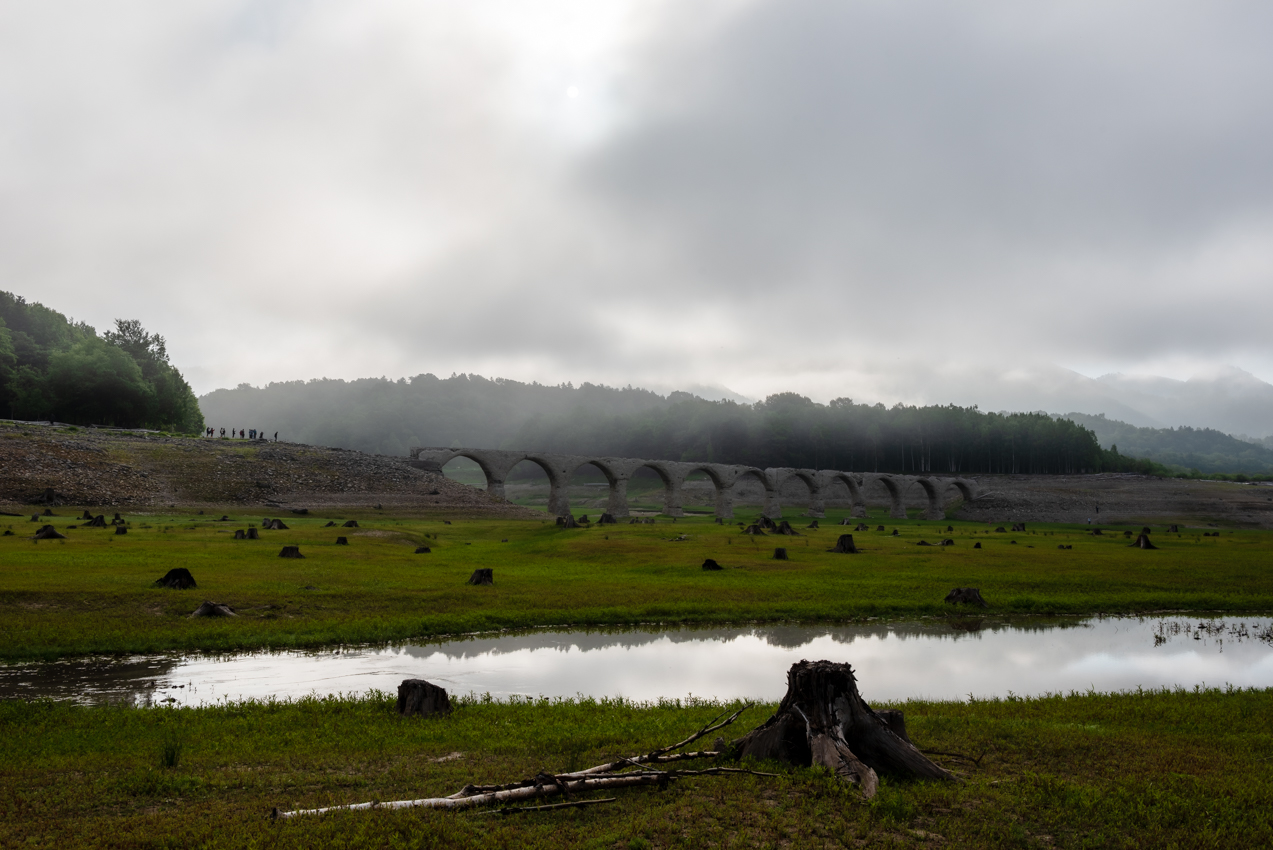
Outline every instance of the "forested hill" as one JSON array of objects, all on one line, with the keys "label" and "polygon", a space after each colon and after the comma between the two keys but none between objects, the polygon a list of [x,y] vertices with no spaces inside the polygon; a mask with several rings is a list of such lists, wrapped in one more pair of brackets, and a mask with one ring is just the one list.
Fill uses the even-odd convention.
[{"label": "forested hill", "polygon": [[792,393],[778,394],[754,405],[707,401],[681,392],[665,397],[646,390],[589,385],[546,386],[463,374],[443,380],[428,374],[409,379],[319,380],[215,391],[199,399],[209,425],[218,428],[255,428],[296,441],[402,456],[413,446],[472,446],[778,466],[907,472],[993,472],[1060,473],[1117,469],[1150,471],[1153,466],[1102,452],[1091,430],[1044,414],[993,414],[970,408],[866,405],[840,398],[824,406]]},{"label": "forested hill", "polygon": [[179,371],[169,361],[164,337],[146,332],[137,320],[117,320],[115,329],[99,336],[94,328],[82,322],[74,323],[57,311],[0,290],[0,417],[27,420],[55,420],[78,424],[92,424],[198,433],[204,428],[197,400]]},{"label": "forested hill", "polygon": [[1139,427],[1100,415],[1069,413],[1062,416],[1091,430],[1105,449],[1115,446],[1120,454],[1141,458],[1147,458],[1162,464],[1196,470],[1205,473],[1273,473],[1273,449],[1236,438],[1213,429],[1197,429],[1189,427],[1162,429]]}]

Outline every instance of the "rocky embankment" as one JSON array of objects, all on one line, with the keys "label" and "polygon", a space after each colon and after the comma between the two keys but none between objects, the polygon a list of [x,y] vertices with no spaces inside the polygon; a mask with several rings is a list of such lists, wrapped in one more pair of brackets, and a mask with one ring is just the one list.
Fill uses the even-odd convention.
[{"label": "rocky embankment", "polygon": [[405,458],[371,455],[348,450],[283,443],[174,437],[149,434],[0,422],[0,503],[5,511],[23,513],[32,505],[61,504],[91,506],[185,506],[243,504],[290,507],[359,507],[414,508],[498,516],[539,515],[442,476],[411,467]]}]

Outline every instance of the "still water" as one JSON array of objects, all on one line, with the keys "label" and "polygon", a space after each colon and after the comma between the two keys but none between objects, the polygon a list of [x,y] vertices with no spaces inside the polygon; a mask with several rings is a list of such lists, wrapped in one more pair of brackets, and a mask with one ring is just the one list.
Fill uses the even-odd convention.
[{"label": "still water", "polygon": [[455,695],[623,697],[640,701],[686,697],[779,699],[785,691],[785,670],[799,659],[825,659],[853,664],[866,699],[881,701],[911,698],[952,699],[1094,690],[1203,686],[1273,687],[1273,618],[1104,617],[1019,621],[981,620],[835,625],[740,626],[704,629],[542,632],[490,635],[429,644],[342,648],[307,652],[260,652],[225,655],[167,655],[0,666],[0,698],[46,698],[153,705],[197,705],[240,700],[362,693],[375,689],[392,692],[403,678],[427,678]]}]

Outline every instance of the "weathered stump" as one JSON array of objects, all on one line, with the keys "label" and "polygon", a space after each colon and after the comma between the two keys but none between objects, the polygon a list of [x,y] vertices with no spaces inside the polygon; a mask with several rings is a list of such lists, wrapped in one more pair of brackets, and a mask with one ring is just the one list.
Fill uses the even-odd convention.
[{"label": "weathered stump", "polygon": [[997,533],[1006,533],[1006,529],[1002,526],[998,526],[993,530]]},{"label": "weathered stump", "polygon": [[835,547],[827,551],[838,553],[854,554],[859,552],[854,543],[853,535],[849,534],[844,534],[839,536]]},{"label": "weathered stump", "polygon": [[348,520],[343,523],[341,527],[348,528],[356,528],[360,527],[357,520]]},{"label": "weathered stump", "polygon": [[573,516],[569,514],[561,517],[558,517],[559,523],[562,527],[570,529],[576,529],[580,527],[579,524]]},{"label": "weathered stump", "polygon": [[788,556],[787,549],[783,547],[778,547],[774,549],[773,559],[778,560],[789,560]]},{"label": "weathered stump", "polygon": [[475,570],[467,582],[472,585],[493,585],[493,568],[480,568]]},{"label": "weathered stump", "polygon": [[37,540],[54,539],[66,539],[65,535],[60,533],[51,525],[44,525],[33,535],[33,539]]},{"label": "weathered stump", "polygon": [[915,544],[918,546],[930,546],[933,545],[929,543],[925,540],[922,539]]},{"label": "weathered stump", "polygon": [[402,716],[420,715],[427,716],[451,713],[452,706],[445,689],[421,679],[407,679],[402,681],[398,688],[397,711]]},{"label": "weathered stump", "polygon": [[104,528],[108,525],[103,514],[90,518],[90,521],[84,524],[84,527]]},{"label": "weathered stump", "polygon": [[765,531],[757,524],[752,524],[745,528],[742,533],[750,535],[754,535],[765,536]]},{"label": "weathered stump", "polygon": [[1179,533],[1179,529],[1177,524],[1172,524],[1168,526],[1167,531],[1170,533]]},{"label": "weathered stump", "polygon": [[111,525],[122,525],[126,524],[119,513],[115,513],[111,521]]},{"label": "weathered stump", "polygon": [[422,554],[431,553],[431,548],[426,546],[420,546],[415,549],[414,554]]},{"label": "weathered stump", "polygon": [[79,519],[86,521],[91,521],[93,518],[92,514],[85,508],[82,515]]},{"label": "weathered stump", "polygon": [[577,521],[581,524],[588,524],[590,521],[587,515],[585,514],[579,516]]},{"label": "weathered stump", "polygon": [[859,523],[852,529],[856,532],[866,532],[870,530],[870,528],[867,524],[863,523]]},{"label": "weathered stump", "polygon": [[882,532],[886,530],[884,525],[878,525],[876,529],[877,532]]},{"label": "weathered stump", "polygon": [[616,518],[612,515],[608,513],[602,513],[598,520],[599,525],[617,524]]},{"label": "weathered stump", "polygon": [[172,568],[162,578],[154,582],[154,587],[163,587],[180,590],[197,587],[196,582],[192,575],[187,568]]},{"label": "weathered stump", "polygon": [[289,527],[280,520],[275,518],[268,527],[272,530],[289,530]]},{"label": "weathered stump", "polygon": [[124,525],[115,526],[115,535],[120,535],[127,534],[127,529]]},{"label": "weathered stump", "polygon": [[347,537],[341,536],[336,538],[335,545],[348,545]]},{"label": "weathered stump", "polygon": [[1012,532],[1026,532],[1026,524],[1023,522],[1019,523],[1013,523],[1011,527]]},{"label": "weathered stump", "polygon": [[981,549],[982,545],[980,541],[978,541],[974,543],[972,548],[977,549]]},{"label": "weathered stump", "polygon": [[848,517],[844,517],[838,524],[842,526],[846,526],[851,524],[851,519]]},{"label": "weathered stump", "polygon": [[247,535],[245,533],[243,529],[236,529],[236,530],[232,539],[239,540],[247,539]]},{"label": "weathered stump", "polygon": [[284,558],[288,558],[299,559],[304,557],[299,550],[299,546],[284,546],[280,552],[279,557]]},{"label": "weathered stump", "polygon": [[335,521],[329,521],[322,527],[327,528],[335,527],[336,525]]},{"label": "weathered stump", "polygon": [[1150,540],[1148,534],[1142,532],[1137,538],[1134,543],[1130,544],[1131,547],[1150,550],[1158,548]]},{"label": "weathered stump", "polygon": [[798,532],[792,527],[788,521],[784,520],[776,526],[775,533],[782,535],[795,536],[799,536]]},{"label": "weathered stump", "polygon": [[757,520],[756,524],[767,531],[776,530],[777,526],[773,519],[763,515]]},{"label": "weathered stump", "polygon": [[900,534],[899,530],[895,528],[892,532],[890,536],[900,536]]},{"label": "weathered stump", "polygon": [[983,608],[989,608],[988,604],[982,597],[978,588],[954,588],[945,598],[945,602],[951,604],[965,604],[974,605]]},{"label": "weathered stump", "polygon": [[190,616],[190,618],[205,617],[236,617],[238,616],[231,607],[225,604],[208,601],[204,601]]},{"label": "weathered stump", "polygon": [[942,540],[939,545],[944,546],[951,546],[955,545],[954,539],[947,538]]},{"label": "weathered stump", "polygon": [[806,527],[810,529],[819,529],[819,523],[817,519],[815,519]]},{"label": "weathered stump", "polygon": [[724,569],[713,559],[707,557],[702,565],[702,570],[712,571],[716,571]]},{"label": "weathered stump", "polygon": [[[851,665],[826,661],[800,661],[789,669],[787,691],[775,715],[733,745],[729,753],[738,758],[772,759],[799,766],[822,765],[846,781],[856,784],[868,799],[877,793],[879,773],[903,777],[954,781],[954,776],[927,758],[905,738],[904,720],[899,716],[883,717],[861,699]],[[899,725],[903,733],[899,735],[893,728]]]}]

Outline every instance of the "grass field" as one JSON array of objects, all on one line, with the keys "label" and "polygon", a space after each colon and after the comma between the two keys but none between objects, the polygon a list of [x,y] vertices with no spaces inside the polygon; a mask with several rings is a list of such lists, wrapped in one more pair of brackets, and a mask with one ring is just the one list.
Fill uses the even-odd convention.
[{"label": "grass field", "polygon": [[[0,543],[0,659],[13,661],[92,653],[131,653],[187,649],[218,650],[389,641],[508,627],[835,619],[943,614],[943,597],[954,586],[978,586],[997,614],[1177,611],[1267,612],[1273,609],[1273,533],[1243,530],[1204,537],[1201,530],[1153,534],[1158,551],[1129,548],[1119,528],[1095,538],[1083,527],[1031,525],[1026,533],[997,533],[980,524],[896,520],[870,518],[872,531],[855,533],[861,555],[828,553],[842,530],[832,515],[815,531],[795,522],[802,536],[753,538],[703,517],[568,530],[546,521],[422,520],[371,512],[284,518],[289,530],[260,531],[261,540],[233,540],[233,530],[259,524],[262,517],[233,513],[230,522],[214,522],[211,514],[128,515],[129,532],[84,528],[64,516],[47,519],[69,537],[63,541],[31,541],[37,523],[14,520]],[[188,567],[199,588],[179,591],[152,588],[152,583],[172,567]],[[203,599],[230,604],[241,616],[222,620],[187,618]],[[494,567],[494,587],[471,587],[465,582],[476,567]],[[328,519],[358,518],[360,529],[324,528]],[[304,560],[278,558],[282,545],[299,545]],[[700,570],[708,556],[726,568],[717,573]],[[773,560],[775,546],[787,547],[790,561]],[[953,547],[917,546],[943,538],[954,539]],[[337,535],[348,536],[349,546],[335,546]],[[431,554],[413,554],[419,545],[429,545]]]},{"label": "grass field", "polygon": [[[1273,845],[1273,690],[1087,695],[1020,700],[902,704],[911,736],[919,747],[981,757],[980,763],[934,755],[965,780],[956,784],[885,781],[872,802],[820,770],[768,766],[781,775],[686,778],[664,790],[618,790],[614,803],[583,809],[505,816],[479,810],[455,813],[415,810],[342,813],[274,822],[267,817],[272,809],[447,795],[470,783],[507,782],[547,771],[580,768],[678,740],[719,713],[716,704],[636,706],[619,702],[463,702],[444,719],[398,718],[387,696],[183,709],[90,708],[50,703],[0,703],[0,847],[580,847],[628,850],[675,847],[1131,847],[1247,848]],[[736,735],[764,720],[774,706],[757,706],[736,723]]]}]

